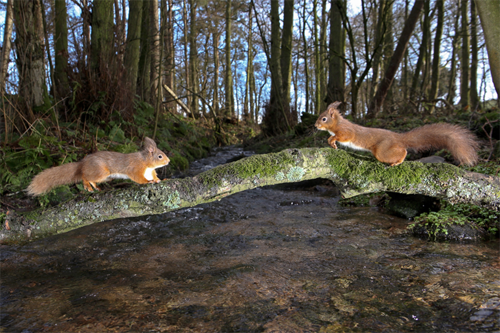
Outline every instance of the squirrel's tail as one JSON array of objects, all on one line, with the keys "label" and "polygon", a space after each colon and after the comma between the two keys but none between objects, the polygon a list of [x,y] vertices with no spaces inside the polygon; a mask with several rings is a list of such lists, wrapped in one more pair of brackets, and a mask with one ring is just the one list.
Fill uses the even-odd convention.
[{"label": "squirrel's tail", "polygon": [[35,196],[43,194],[58,186],[72,184],[82,180],[80,168],[80,162],[74,162],[51,168],[47,169],[36,175],[30,184],[27,189],[28,194]]},{"label": "squirrel's tail", "polygon": [[403,140],[407,147],[416,151],[420,151],[446,149],[451,152],[456,161],[462,164],[470,166],[474,165],[478,159],[477,151],[479,148],[479,144],[474,134],[467,129],[457,125],[441,123],[422,126],[403,134]]}]

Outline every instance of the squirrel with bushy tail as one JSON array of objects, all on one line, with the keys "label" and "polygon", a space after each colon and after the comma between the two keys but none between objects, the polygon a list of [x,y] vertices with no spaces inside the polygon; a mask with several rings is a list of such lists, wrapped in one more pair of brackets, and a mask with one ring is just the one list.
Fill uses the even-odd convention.
[{"label": "squirrel with bushy tail", "polygon": [[337,149],[336,142],[353,149],[369,151],[381,162],[394,166],[401,164],[405,159],[408,149],[417,152],[445,149],[449,151],[457,162],[461,164],[471,166],[477,163],[478,159],[477,151],[479,147],[479,143],[473,133],[461,126],[444,123],[431,124],[416,128],[406,133],[398,133],[383,129],[364,127],[350,122],[342,117],[338,109],[341,102],[334,102],[320,115],[315,124],[317,129],[327,131],[331,134],[328,140],[329,145]]},{"label": "squirrel with bushy tail", "polygon": [[141,151],[133,153],[125,154],[109,151],[101,151],[88,155],[80,161],[66,164],[45,170],[36,176],[29,185],[27,191],[30,195],[37,196],[45,193],[58,186],[71,184],[82,181],[85,189],[91,192],[95,190],[100,190],[97,184],[114,178],[130,179],[139,184],[154,183],[161,182],[157,175],[155,169],[168,165],[170,160],[162,151],[158,149],[156,143],[151,139],[146,137]]}]

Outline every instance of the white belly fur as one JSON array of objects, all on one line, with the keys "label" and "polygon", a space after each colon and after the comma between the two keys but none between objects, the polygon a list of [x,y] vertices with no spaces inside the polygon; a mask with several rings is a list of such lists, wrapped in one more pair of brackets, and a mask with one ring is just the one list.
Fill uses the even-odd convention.
[{"label": "white belly fur", "polygon": [[144,173],[144,177],[148,180],[151,181],[154,179],[153,174],[153,170],[154,172],[155,168],[147,168]]},{"label": "white belly fur", "polygon": [[343,142],[337,141],[337,142],[346,147],[348,147],[355,150],[368,151],[370,150],[357,146],[351,142]]},{"label": "white belly fur", "polygon": [[110,174],[108,177],[108,179],[129,179],[131,178],[127,175],[126,174],[114,173],[115,174]]}]

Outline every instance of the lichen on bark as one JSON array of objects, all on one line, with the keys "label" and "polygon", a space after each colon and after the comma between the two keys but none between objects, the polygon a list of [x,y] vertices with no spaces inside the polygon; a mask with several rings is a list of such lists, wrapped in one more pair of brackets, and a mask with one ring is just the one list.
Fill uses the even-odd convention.
[{"label": "lichen on bark", "polygon": [[467,172],[450,164],[425,164],[417,162],[406,162],[394,167],[390,167],[371,158],[344,151],[327,148],[305,148],[301,149],[288,149],[278,153],[256,155],[214,168],[191,178],[169,179],[158,184],[136,185],[129,188],[98,193],[86,194],[79,198],[54,207],[26,213],[10,214],[8,219],[10,230],[5,229],[5,224],[0,231],[0,241],[33,238],[68,231],[75,228],[110,219],[159,214],[180,208],[189,207],[213,201],[238,192],[263,186],[321,178],[330,179],[340,190],[343,197],[351,197],[362,194],[388,191],[406,194],[421,194],[446,199],[452,202],[468,202],[497,209],[500,201],[500,180],[496,177]]}]

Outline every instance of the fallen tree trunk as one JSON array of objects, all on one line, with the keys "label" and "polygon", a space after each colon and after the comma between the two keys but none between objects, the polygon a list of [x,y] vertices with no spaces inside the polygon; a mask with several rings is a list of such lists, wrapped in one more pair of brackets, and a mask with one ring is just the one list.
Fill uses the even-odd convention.
[{"label": "fallen tree trunk", "polygon": [[364,157],[338,149],[324,148],[305,148],[303,149],[288,149],[278,153],[256,155],[228,164],[222,165],[191,178],[165,180],[158,184],[138,185],[130,188],[86,195],[85,199],[73,200],[48,209],[19,214],[10,214],[8,218],[9,231],[4,225],[0,233],[1,241],[41,237],[70,230],[82,226],[111,219],[164,213],[175,209],[192,206],[213,201],[238,192],[263,186],[321,178],[329,179],[334,182],[345,198],[368,193],[388,191],[406,194],[419,194],[446,199],[454,203],[465,202],[498,209],[500,201],[500,178],[465,171],[449,164],[425,164],[417,162],[406,162],[394,167],[390,167],[369,157]]}]

